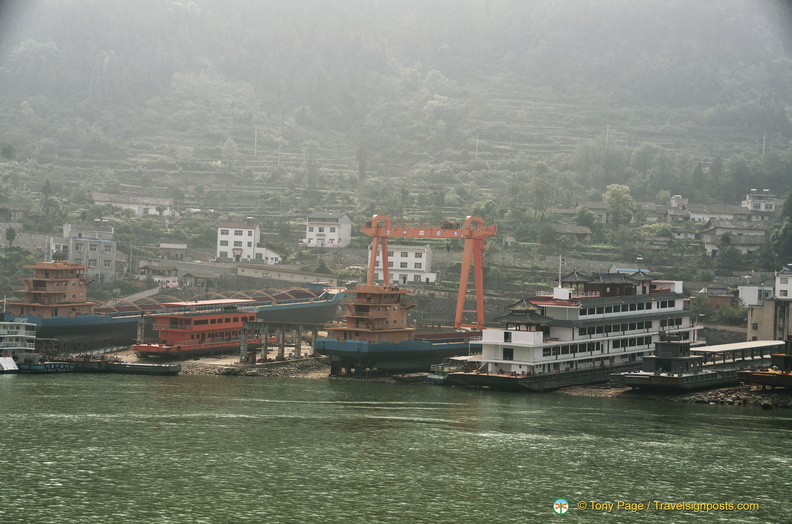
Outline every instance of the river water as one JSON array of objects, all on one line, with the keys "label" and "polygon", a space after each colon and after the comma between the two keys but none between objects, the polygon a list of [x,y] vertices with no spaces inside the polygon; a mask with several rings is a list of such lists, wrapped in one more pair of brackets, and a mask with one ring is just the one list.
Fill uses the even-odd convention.
[{"label": "river water", "polygon": [[[792,411],[606,398],[572,397],[558,394],[512,393],[348,380],[199,376],[162,377],[68,374],[47,376],[0,375],[0,489],[0,522],[70,523],[109,522],[223,523],[228,522],[400,522],[465,523],[628,521],[639,517],[642,522],[790,522]],[[736,508],[697,513],[658,505],[653,502],[731,504]],[[565,515],[554,514],[554,502],[563,497],[571,507]],[[649,505],[637,516],[619,503]],[[742,503],[758,504],[758,509],[736,509]]]}]

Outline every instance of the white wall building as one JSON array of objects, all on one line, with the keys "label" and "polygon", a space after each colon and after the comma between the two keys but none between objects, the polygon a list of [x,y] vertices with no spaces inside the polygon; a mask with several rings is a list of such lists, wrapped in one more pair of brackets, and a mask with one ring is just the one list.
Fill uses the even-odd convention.
[{"label": "white wall building", "polygon": [[[417,283],[432,284],[437,281],[437,274],[431,272],[432,260],[432,252],[430,246],[416,246],[388,245],[389,275],[391,283],[402,284],[413,284]],[[382,266],[382,253],[380,248],[377,252],[377,263],[375,273],[375,280],[381,281],[383,277]],[[369,265],[371,258],[371,243],[368,257]]]},{"label": "white wall building", "polygon": [[92,197],[96,205],[111,205],[115,207],[132,210],[136,215],[147,216],[178,216],[179,214],[174,208],[174,203],[173,198],[163,197],[145,197],[137,195],[125,194],[114,194],[92,193]]},{"label": "white wall building", "polygon": [[760,221],[769,220],[773,218],[778,207],[778,203],[775,195],[770,193],[769,189],[764,189],[760,192],[755,189],[751,189],[751,191],[741,203],[741,206],[749,210],[749,219],[753,221]]},{"label": "white wall building", "polygon": [[306,227],[305,244],[309,247],[345,247],[349,245],[351,240],[351,220],[346,213],[334,212],[326,212],[316,211],[308,215]]},{"label": "white wall building", "polygon": [[259,245],[261,233],[258,225],[244,222],[220,222],[218,227],[216,257],[219,262],[237,262],[256,263],[277,264],[281,262],[280,255],[271,250]]}]

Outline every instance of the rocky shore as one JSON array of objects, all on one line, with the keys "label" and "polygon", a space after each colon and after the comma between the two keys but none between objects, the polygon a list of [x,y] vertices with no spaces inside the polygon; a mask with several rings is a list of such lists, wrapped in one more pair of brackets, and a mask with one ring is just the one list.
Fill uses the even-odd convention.
[{"label": "rocky shore", "polygon": [[615,385],[602,385],[598,386],[579,386],[562,389],[557,393],[576,396],[629,398],[718,405],[751,405],[769,409],[776,407],[787,408],[792,408],[792,391],[783,388],[762,390],[761,386],[752,386],[744,385],[700,391],[679,393],[659,393]]},{"label": "rocky shore", "polygon": [[234,362],[189,361],[182,364],[182,375],[213,375],[236,376],[282,377],[291,378],[325,378],[329,376],[330,367],[327,359],[313,358],[263,363],[253,366],[245,365]]}]

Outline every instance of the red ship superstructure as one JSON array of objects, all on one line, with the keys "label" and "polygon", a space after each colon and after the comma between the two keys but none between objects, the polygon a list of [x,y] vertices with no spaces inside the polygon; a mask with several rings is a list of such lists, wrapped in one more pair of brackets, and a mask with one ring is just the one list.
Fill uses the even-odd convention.
[{"label": "red ship superstructure", "polygon": [[[138,357],[156,357],[172,359],[193,357],[203,355],[224,353],[240,347],[243,326],[245,322],[256,322],[256,311],[240,309],[224,300],[189,302],[164,304],[176,308],[184,307],[186,311],[181,311],[170,314],[159,314],[154,317],[153,330],[158,333],[159,341],[152,343],[140,343],[130,346]],[[262,341],[261,336],[256,335],[248,339],[248,345],[253,346],[260,345]]]}]

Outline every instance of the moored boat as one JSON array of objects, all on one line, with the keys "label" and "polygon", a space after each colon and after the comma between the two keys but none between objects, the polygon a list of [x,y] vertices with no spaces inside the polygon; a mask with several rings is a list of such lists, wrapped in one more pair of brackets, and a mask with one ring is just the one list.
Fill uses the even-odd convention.
[{"label": "moored boat", "polygon": [[509,306],[510,313],[495,320],[504,327],[483,329],[482,356],[476,371],[449,373],[449,383],[470,386],[517,390],[544,390],[584,384],[609,381],[611,373],[636,369],[643,357],[650,354],[654,343],[665,333],[677,334],[682,340],[695,344],[699,328],[697,312],[687,309],[687,297],[682,290],[682,282],[655,280],[644,271],[604,273],[584,277],[575,271],[559,279],[559,286],[550,294],[523,299]]},{"label": "moored boat", "polygon": [[343,302],[345,309],[343,325],[333,327],[329,338],[315,340],[315,348],[318,353],[332,357],[331,366],[334,375],[345,369],[349,371],[376,368],[380,370],[410,372],[427,371],[431,365],[451,356],[464,355],[479,351],[479,331],[466,331],[415,336],[415,328],[407,324],[407,311],[416,305],[406,300],[407,291],[396,286],[374,285],[358,285]]},{"label": "moored boat", "polygon": [[637,388],[667,391],[684,391],[736,385],[739,381],[738,376],[744,369],[755,369],[767,363],[771,352],[785,346],[784,341],[753,341],[692,348],[689,342],[674,339],[658,341],[655,345],[655,355],[643,357],[642,371],[629,371],[611,374],[611,382]]},{"label": "moored boat", "polygon": [[[132,344],[131,348],[138,357],[155,357],[171,360],[197,357],[206,355],[227,353],[240,348],[243,323],[256,321],[256,315],[254,311],[239,309],[222,301],[217,301],[213,304],[205,300],[197,310],[170,314],[163,314],[153,317],[154,323],[153,329],[158,335],[157,342]],[[260,346],[262,342],[261,336],[255,335],[247,340],[249,346]]]}]

